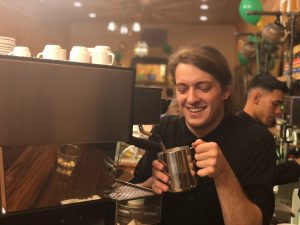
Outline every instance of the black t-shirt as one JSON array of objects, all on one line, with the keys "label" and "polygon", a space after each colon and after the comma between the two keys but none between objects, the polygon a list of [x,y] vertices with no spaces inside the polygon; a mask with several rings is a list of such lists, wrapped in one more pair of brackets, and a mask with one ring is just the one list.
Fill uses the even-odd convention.
[{"label": "black t-shirt", "polygon": [[[230,114],[225,116],[216,129],[207,135],[201,138],[207,142],[217,142],[239,181],[242,188],[249,199],[257,205],[261,210],[263,215],[264,225],[269,224],[274,208],[273,180],[274,176],[275,158],[275,152],[270,150],[275,148],[274,139],[267,130],[256,124],[252,123],[248,123],[235,115]],[[175,193],[164,193],[162,199],[162,207],[161,224],[170,225],[220,225],[224,224],[220,205],[213,179],[208,177],[198,177],[198,185],[193,189],[185,192]],[[190,145],[198,138],[189,131],[186,125],[184,117],[170,116],[164,116],[159,125],[153,128],[153,132],[159,135],[167,148],[185,145]],[[133,183],[140,183],[151,177],[152,161],[157,158],[157,152],[148,150],[139,162],[135,170],[134,177],[131,181]]]},{"label": "black t-shirt", "polygon": [[[279,185],[286,184],[298,181],[300,176],[300,168],[299,164],[296,161],[292,160],[294,161],[289,161],[281,163],[276,166],[275,173],[275,185]],[[239,116],[250,123],[253,122],[253,123],[257,123],[264,127],[264,125],[253,119],[250,115],[243,111],[239,111],[237,115]],[[276,151],[276,149],[273,150]]]}]

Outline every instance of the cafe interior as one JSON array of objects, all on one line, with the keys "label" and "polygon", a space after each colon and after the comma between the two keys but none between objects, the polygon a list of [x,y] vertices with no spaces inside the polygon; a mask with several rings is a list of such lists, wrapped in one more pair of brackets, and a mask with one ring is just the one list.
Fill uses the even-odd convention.
[{"label": "cafe interior", "polygon": [[[180,46],[194,42],[214,46],[226,57],[233,76],[232,86],[234,111],[241,110],[245,102],[248,84],[255,74],[262,72],[270,73],[288,86],[289,92],[285,99],[284,116],[277,121],[276,152],[278,163],[300,157],[300,0],[184,0],[63,0],[15,0],[11,1],[0,1],[0,121],[0,192],[1,200],[0,224],[11,225],[97,225],[156,224],[160,222],[161,196],[148,189],[129,183],[135,167],[147,148],[147,141],[135,144],[130,143],[132,137],[147,140],[152,128],[166,111],[174,95],[172,79],[167,70],[168,57]],[[272,224],[300,224],[300,181],[274,187],[275,207]]]}]

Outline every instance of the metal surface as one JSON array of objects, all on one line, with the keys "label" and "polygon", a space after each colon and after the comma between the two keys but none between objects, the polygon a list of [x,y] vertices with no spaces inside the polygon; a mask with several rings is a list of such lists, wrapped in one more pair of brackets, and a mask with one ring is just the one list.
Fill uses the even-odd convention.
[{"label": "metal surface", "polygon": [[191,159],[191,149],[187,146],[182,146],[169,149],[158,153],[158,159],[165,164],[165,173],[170,177],[169,186],[169,192],[179,192],[189,190],[197,185],[197,178],[191,174],[191,170],[189,166],[189,159]]},{"label": "metal surface", "polygon": [[160,222],[161,212],[161,198],[160,194],[150,198],[144,199],[145,198],[134,200],[117,202],[117,220],[121,225],[126,224],[126,225],[130,223],[130,221],[135,220],[136,223],[141,224],[149,225],[152,224],[157,224]]},{"label": "metal surface", "polygon": [[33,144],[96,143],[101,142],[126,141],[131,133],[132,117],[131,119],[133,93],[135,76],[133,70],[115,67],[50,60],[17,58],[19,57],[0,56],[0,118],[1,122],[0,131],[0,145]]},{"label": "metal surface", "polygon": [[137,186],[133,184],[128,183],[120,180],[116,180],[115,184],[112,185],[112,190],[108,191],[108,192],[106,195],[110,198],[117,201],[129,200],[147,197],[153,196],[157,195],[150,189],[149,189]]},{"label": "metal surface", "polygon": [[285,113],[287,117],[288,118],[289,118],[288,124],[292,126],[300,127],[300,96],[286,96],[284,101],[285,105]]},{"label": "metal surface", "polygon": [[5,181],[4,166],[3,149],[0,145],[0,188],[1,204],[1,211],[0,213],[4,213],[6,212],[7,204],[6,200],[5,185]]}]

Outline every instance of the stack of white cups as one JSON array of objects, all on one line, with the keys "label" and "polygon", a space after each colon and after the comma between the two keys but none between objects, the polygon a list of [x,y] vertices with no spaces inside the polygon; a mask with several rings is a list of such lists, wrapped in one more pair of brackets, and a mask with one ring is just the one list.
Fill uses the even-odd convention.
[{"label": "stack of white cups", "polygon": [[109,46],[96,46],[93,48],[89,48],[82,46],[73,46],[70,52],[70,61],[88,63],[98,64],[107,65],[113,65],[115,58],[114,52],[113,54]]},{"label": "stack of white cups", "polygon": [[[115,60],[115,56],[110,47],[108,46],[102,46],[98,45],[93,48],[90,48],[82,46],[73,46],[70,51],[69,60],[75,62],[85,63],[89,63],[105,65],[113,65],[113,64]],[[51,44],[47,44],[44,48],[42,52],[38,53],[37,57],[40,58],[46,59],[61,60],[66,60],[66,50],[64,49],[59,45]],[[28,47],[23,47],[22,51],[26,51],[24,50]],[[22,56],[26,54],[22,52]]]}]

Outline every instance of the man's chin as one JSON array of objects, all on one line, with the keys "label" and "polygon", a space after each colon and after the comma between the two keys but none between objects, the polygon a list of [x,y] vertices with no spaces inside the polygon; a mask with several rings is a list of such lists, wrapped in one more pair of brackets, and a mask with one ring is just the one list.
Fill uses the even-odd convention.
[{"label": "man's chin", "polygon": [[276,124],[276,123],[275,119],[272,119],[268,120],[268,122],[267,127],[271,128],[275,126]]},{"label": "man's chin", "polygon": [[190,127],[194,129],[198,129],[203,127],[204,123],[203,125],[203,122],[198,119],[197,120],[195,119],[190,119],[188,120],[187,121],[187,122]]}]

